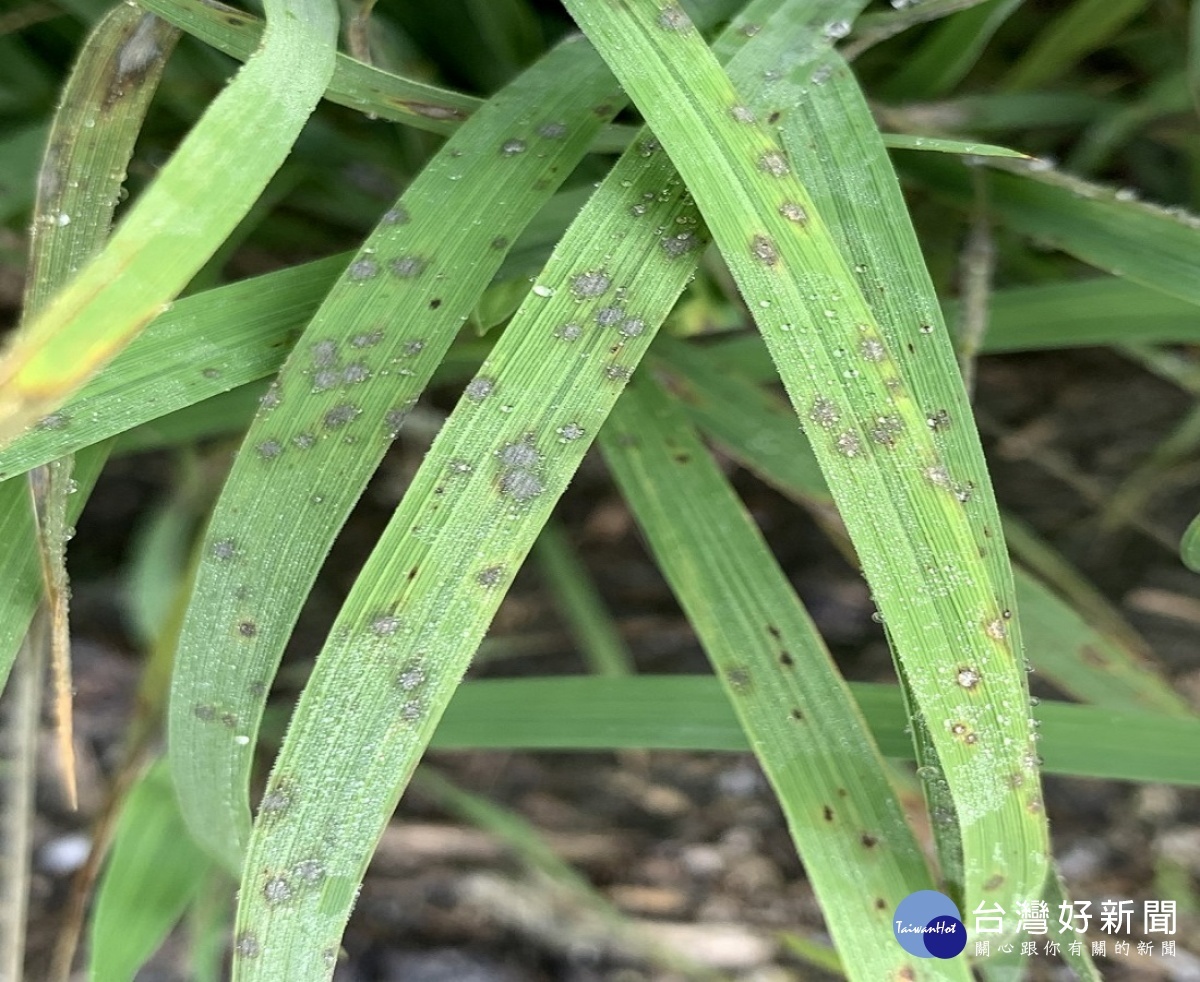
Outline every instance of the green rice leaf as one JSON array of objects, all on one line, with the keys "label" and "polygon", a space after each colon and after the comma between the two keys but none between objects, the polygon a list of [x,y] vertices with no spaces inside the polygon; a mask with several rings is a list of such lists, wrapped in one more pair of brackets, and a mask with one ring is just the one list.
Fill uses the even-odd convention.
[{"label": "green rice leaf", "polygon": [[[1096,267],[1193,304],[1200,304],[1200,219],[1181,210],[1168,210],[1137,201],[1133,193],[1100,186],[1038,164],[1010,170],[1002,162],[993,161],[986,178],[992,214],[1012,229],[1045,244],[1059,248]],[[970,175],[960,164],[934,154],[910,155],[902,162],[905,170],[938,195],[969,209],[972,195]]]},{"label": "green rice leaf", "polygon": [[1194,572],[1200,573],[1200,514],[1188,526],[1181,540],[1180,549],[1181,558],[1186,566]]},{"label": "green rice leaf", "polygon": [[[639,676],[624,678],[581,676],[467,682],[457,690],[431,743],[435,749],[514,749],[543,750],[680,749],[745,752],[751,745],[719,680],[709,676]],[[1045,701],[1038,707],[1046,772],[1059,775],[1200,787],[1200,767],[1193,749],[1200,736],[1200,720]],[[849,686],[882,752],[890,758],[912,760],[914,744],[906,731],[909,721],[897,686],[853,682]]]},{"label": "green rice leaf", "polygon": [[921,150],[969,156],[1018,158],[1028,159],[1028,155],[1002,146],[959,140],[898,134],[885,133],[881,134],[884,145],[892,149]]},{"label": "green rice leaf", "polygon": [[[1142,642],[1095,591],[1080,594],[1076,584],[1079,578],[1049,546],[1033,541],[1023,527],[1006,519],[1004,528],[1017,556],[1027,557],[1034,571],[1046,577],[1046,583],[1018,567],[1013,573],[1031,665],[1060,689],[1083,701],[1117,709],[1132,705],[1175,715],[1192,715],[1185,701],[1176,693]],[[723,345],[705,351],[664,337],[658,347],[662,368],[683,400],[692,418],[734,458],[770,485],[807,507],[845,551],[850,551],[828,489],[811,448],[796,429],[793,414],[778,399],[730,371]]]},{"label": "green rice leaf", "polygon": [[[877,131],[848,69],[834,56],[771,73],[739,95],[678,7],[642,0],[596,5],[567,0],[567,7],[606,58],[681,170],[764,337],[846,522],[896,651],[939,754],[939,766],[957,805],[965,865],[965,907],[972,909],[995,898],[1035,900],[1045,878],[1047,841],[1011,571],[969,406],[895,180],[880,152]],[[908,234],[899,267],[876,265],[870,246],[878,240],[894,241],[898,227]],[[784,114],[784,147],[742,111],[746,106]],[[877,203],[869,224],[863,224],[859,204],[867,199]],[[898,293],[896,316],[884,316],[879,306]],[[795,37],[780,32],[778,66]],[[880,276],[896,276],[880,297]]]},{"label": "green rice leaf", "polygon": [[[235,940],[236,979],[327,979],[346,918],[374,844],[520,564],[658,327],[691,275],[704,234],[672,166],[649,139],[623,154],[559,244],[547,267],[442,429],[339,614],[296,709],[258,812],[246,860]],[[745,41],[741,71],[761,71],[744,34],[726,31],[722,48],[727,52]],[[775,0],[760,0],[752,10],[773,10]]]},{"label": "green rice leaf", "polygon": [[[332,0],[266,0],[269,24],[261,49],[215,101],[128,214],[100,254],[90,261],[18,335],[0,359],[0,443],[7,443],[28,425],[46,417],[144,328],[153,317],[180,292],[251,207],[286,156],[332,74],[336,15]],[[153,36],[134,35],[118,57],[108,88],[112,98],[148,68],[160,52]],[[246,153],[238,134],[254,134],[253,152]],[[74,217],[62,212],[54,221],[67,225]]]},{"label": "green rice leaf", "polygon": [[1077,0],[1060,14],[1049,28],[1039,33],[1035,42],[1013,66],[1004,81],[1012,89],[1032,89],[1054,81],[1075,66],[1081,58],[1110,42],[1146,5],[1146,0]]},{"label": "green rice leaf", "polygon": [[584,154],[593,134],[620,106],[620,92],[601,59],[578,37],[561,44],[471,118],[388,211],[315,313],[264,400],[210,520],[196,586],[178,647],[170,720],[172,767],[189,826],[205,846],[236,872],[250,830],[249,777],[258,725],[270,683],[305,598],[338,530],[503,258],[505,250]]},{"label": "green rice leaf", "polygon": [[111,852],[97,892],[90,936],[89,978],[98,982],[133,978],[148,958],[153,954],[196,895],[212,865],[189,835],[177,804],[165,760],[157,761],[131,790],[121,812]]},{"label": "green rice leaf", "polygon": [[[758,530],[681,411],[651,382],[639,378],[626,392],[600,438],[605,457],[654,554],[699,637],[776,794],[837,948],[850,954],[845,967],[850,979],[874,980],[918,973],[919,962],[896,944],[891,917],[906,895],[935,886],[890,784],[883,762],[854,702],[816,630]],[[969,978],[965,963],[959,961],[957,977]],[[956,978],[952,965],[945,965],[941,977]]]}]

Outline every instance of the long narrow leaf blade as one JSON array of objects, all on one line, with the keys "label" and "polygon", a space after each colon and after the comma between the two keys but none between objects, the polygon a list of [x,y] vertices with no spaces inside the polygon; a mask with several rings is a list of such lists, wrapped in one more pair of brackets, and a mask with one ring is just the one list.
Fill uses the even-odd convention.
[{"label": "long narrow leaf blade", "polygon": [[[1196,305],[1200,303],[1200,217],[1178,210],[1166,210],[1134,199],[1131,195],[1038,165],[1008,170],[998,161],[987,173],[989,204],[995,216],[1018,232],[1065,251],[1098,268]],[[935,194],[968,208],[971,198],[971,176],[961,164],[937,154],[907,155],[903,169],[933,190]]]},{"label": "long narrow leaf blade", "polygon": [[[703,235],[673,169],[653,143],[638,143],[620,159],[559,244],[536,284],[440,433],[344,605],[300,700],[256,818],[241,888],[235,948],[235,979],[325,979],[369,855],[518,567],[658,327],[690,277]],[[745,73],[755,70],[750,40],[742,53]],[[728,31],[723,37],[741,43],[747,40]]]},{"label": "long narrow leaf blade", "polygon": [[153,954],[203,884],[203,879],[212,867],[211,862],[189,836],[173,792],[171,778],[164,761],[160,760],[145,773],[128,795],[119,819],[111,853],[96,896],[90,940],[90,978],[98,982],[133,978],[149,956]]},{"label": "long narrow leaf blade", "polygon": [[194,592],[178,647],[170,719],[171,764],[190,827],[209,850],[237,871],[250,827],[249,776],[257,728],[276,667],[311,584],[347,515],[513,241],[584,154],[593,134],[620,106],[620,91],[600,58],[578,38],[563,43],[498,95],[450,140],[387,214],[326,297],[265,397],[211,519]]},{"label": "long narrow leaf blade", "polygon": [[[866,980],[917,975],[919,962],[896,944],[891,918],[905,896],[934,885],[863,719],[816,630],[754,524],[681,411],[652,383],[639,378],[624,394],[601,438],[606,460],[707,653],[775,792],[837,948],[844,953],[848,978]],[[964,962],[943,967],[943,978],[969,978]]]},{"label": "long narrow leaf blade", "polygon": [[[1047,843],[1012,582],[1006,553],[988,540],[1001,534],[986,468],[945,332],[934,329],[938,312],[926,285],[901,323],[886,323],[864,298],[864,284],[874,299],[878,273],[867,268],[857,282],[826,223],[842,218],[824,202],[821,212],[795,174],[814,171],[796,152],[801,143],[834,157],[847,183],[866,177],[841,150],[877,132],[847,68],[834,57],[818,66],[806,99],[798,88],[762,100],[775,111],[799,114],[789,158],[769,133],[738,111],[746,106],[677,5],[638,0],[598,5],[567,0],[567,7],[604,55],[679,167],[764,335],[793,404],[801,416],[858,551],[878,606],[939,754],[941,770],[954,796],[962,831],[967,909],[997,898],[1035,900],[1045,878]],[[906,222],[902,205],[879,216],[880,223]],[[906,263],[904,273],[927,285],[923,267]],[[930,425],[944,411],[951,427]]]},{"label": "long narrow leaf blade", "polygon": [[[641,676],[619,679],[582,676],[469,682],[457,689],[431,744],[438,749],[604,750],[633,748],[743,751],[751,746],[718,680],[707,676]],[[1200,721],[1047,701],[1040,705],[1046,771],[1057,775],[1200,786],[1200,764],[1193,749],[1200,738]],[[883,754],[898,759],[913,759],[913,743],[905,731],[909,723],[897,686],[851,682],[851,690]]]},{"label": "long narrow leaf blade", "polygon": [[[126,345],[187,283],[244,216],[282,162],[327,85],[333,66],[336,13],[332,0],[266,0],[269,24],[261,49],[214,102],[114,234],[106,246],[15,339],[0,361],[0,443],[6,443],[27,426],[47,416]],[[134,36],[117,60],[111,86],[114,93],[148,67],[159,50],[151,38]],[[254,152],[246,152],[242,142],[252,136]],[[55,221],[66,225],[73,217],[63,212]]]}]

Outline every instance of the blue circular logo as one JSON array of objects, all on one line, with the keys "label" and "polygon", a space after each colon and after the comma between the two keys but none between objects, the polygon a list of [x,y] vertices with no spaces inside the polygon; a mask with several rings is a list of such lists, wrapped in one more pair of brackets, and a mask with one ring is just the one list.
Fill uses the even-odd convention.
[{"label": "blue circular logo", "polygon": [[923,890],[911,894],[901,901],[893,916],[893,930],[898,943],[909,953],[917,957],[949,959],[961,953],[967,944],[966,931],[957,906],[945,895],[933,890]]}]

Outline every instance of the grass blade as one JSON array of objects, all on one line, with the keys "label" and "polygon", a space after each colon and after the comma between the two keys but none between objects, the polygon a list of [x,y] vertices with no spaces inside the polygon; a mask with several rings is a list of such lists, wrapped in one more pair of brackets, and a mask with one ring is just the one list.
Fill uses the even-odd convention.
[{"label": "grass blade", "polygon": [[[1134,200],[1131,194],[1107,188],[1037,165],[1007,171],[1001,162],[993,162],[987,176],[989,201],[994,216],[1019,233],[1061,249],[1098,268],[1196,305],[1200,303],[1200,219],[1180,210],[1166,210]],[[934,155],[906,156],[903,169],[937,194],[969,209],[972,200],[971,175],[956,162]]]},{"label": "grass blade", "polygon": [[567,625],[591,671],[603,675],[625,675],[634,672],[632,656],[582,563],[558,523],[550,521],[544,527],[534,547],[535,556],[546,587],[555,601],[558,612]]},{"label": "grass blade", "polygon": [[[604,55],[680,169],[764,335],[793,404],[800,413],[858,551],[880,611],[938,750],[942,772],[954,796],[963,838],[966,908],[998,898],[1034,900],[1046,876],[1047,831],[1042,809],[1013,585],[986,470],[964,391],[920,258],[900,267],[915,285],[899,318],[880,318],[863,297],[864,285],[875,302],[880,268],[849,251],[862,268],[857,282],[826,222],[847,233],[861,227],[824,201],[820,212],[792,169],[832,184],[834,166],[845,182],[863,181],[863,142],[878,138],[868,111],[845,66],[834,60],[803,66],[805,83],[762,96],[762,106],[789,114],[787,155],[766,130],[742,121],[735,107],[746,105],[677,7],[638,0],[598,6],[567,0],[568,8]],[[908,221],[886,161],[872,190],[897,203],[874,217],[880,239]],[[845,194],[848,203],[864,196],[855,186]]]},{"label": "grass blade", "polygon": [[[663,570],[700,639],[777,796],[837,947],[846,954],[849,978],[868,980],[916,975],[919,963],[896,944],[891,918],[902,898],[917,890],[934,888],[932,878],[891,788],[881,758],[827,650],[760,533],[681,412],[654,384],[640,379],[627,390],[601,437],[605,458]],[[959,978],[968,978],[965,963],[957,963]],[[686,486],[690,492],[681,500],[676,489]],[[957,977],[949,964],[941,975]]]},{"label": "grass blade", "polygon": [[98,982],[132,978],[158,947],[196,895],[211,867],[211,862],[189,836],[174,795],[171,778],[163,759],[151,766],[131,790],[120,815],[110,857],[96,896],[90,939],[89,978]]},{"label": "grass blade", "polygon": [[[1096,592],[1079,590],[1080,579],[1050,547],[1033,539],[1024,527],[1005,519],[1005,532],[1016,556],[1022,557],[1047,583],[1018,568],[1014,580],[1031,664],[1060,689],[1081,700],[1115,708],[1134,705],[1174,715],[1191,715],[1186,703],[1171,687],[1143,643]],[[705,351],[664,338],[658,347],[660,369],[671,379],[694,420],[739,462],[770,485],[807,507],[844,551],[851,552],[811,447],[796,430],[792,413],[778,399],[730,371],[722,346]]]},{"label": "grass blade", "polygon": [[[252,278],[179,300],[62,408],[60,427],[32,430],[0,452],[0,479],[19,474],[33,467],[265,377],[278,371],[298,332],[353,256],[345,254]],[[983,353],[1038,350],[1142,340],[1148,343],[1200,343],[1200,325],[1192,304],[1125,279],[1108,277],[998,290],[991,294]],[[774,377],[770,356],[757,337],[740,334],[719,342],[723,360],[754,378]],[[951,322],[958,316],[956,302],[943,304],[944,317]]]},{"label": "grass blade", "polygon": [[[136,335],[181,290],[247,212],[284,159],[327,84],[333,65],[336,13],[332,0],[267,0],[269,26],[261,50],[218,97],[127,216],[106,246],[19,334],[0,360],[0,443],[7,443],[27,426],[48,415]],[[136,34],[117,60],[109,89],[113,95],[147,69],[158,53],[157,46]],[[254,152],[244,153],[237,134],[254,134]],[[63,212],[55,221],[67,225],[74,217]]]},{"label": "grass blade", "polygon": [[888,99],[926,99],[943,94],[959,83],[975,64],[996,31],[1020,4],[1023,0],[989,0],[949,17],[931,33],[928,38],[886,84],[883,90]]},{"label": "grass blade", "polygon": [[[23,480],[0,482],[0,541],[10,545],[0,555],[0,680],[6,680],[19,647],[42,596],[42,581],[36,529],[29,500],[29,490]],[[103,465],[103,455],[81,454],[76,459],[73,479],[78,490],[69,500],[67,516],[68,524],[75,521]]]},{"label": "grass blade", "polygon": [[6,479],[69,453],[76,452],[148,421],[277,372],[298,333],[351,257],[338,256],[217,288],[177,301],[54,415],[53,424],[34,428],[0,451],[0,478]]},{"label": "grass blade", "polygon": [[[407,78],[338,53],[332,77],[325,95],[329,101],[378,117],[430,132],[449,135],[460,126],[484,104],[482,99]],[[263,29],[262,19],[212,0],[147,0],[143,5],[197,38],[241,61],[247,60],[256,48]],[[628,126],[609,124],[596,134],[590,150],[603,153],[619,152],[627,146],[636,130]],[[717,23],[726,18],[738,4],[732,0],[702,5],[708,24]]]},{"label": "grass blade", "polygon": [[0,978],[20,980],[23,971],[35,797],[37,740],[44,666],[37,639],[30,637],[21,648],[12,671],[11,682],[0,696]]},{"label": "grass blade", "polygon": [[[624,678],[581,676],[467,682],[457,690],[431,743],[436,749],[610,750],[615,749],[686,749],[742,752],[751,746],[720,683],[709,675],[639,676]],[[1039,708],[1046,773],[1137,782],[1160,782],[1200,787],[1200,767],[1193,749],[1200,738],[1200,720],[1044,701]],[[909,722],[898,687],[891,685],[850,682],[850,689],[884,755],[910,761],[914,755],[912,739],[905,731]]]},{"label": "grass blade", "polygon": [[[267,787],[250,842],[237,921],[235,979],[326,979],[352,901],[374,844],[516,571],[657,328],[689,279],[702,234],[671,165],[650,141],[625,153],[566,233],[537,283],[445,424],[342,609],[299,702]],[[760,70],[749,43],[743,53],[743,72]],[[746,37],[726,32],[726,50]]]},{"label": "grass blade", "polygon": [[1180,549],[1181,558],[1185,566],[1195,572],[1200,573],[1200,515],[1198,515],[1188,526],[1181,540]]},{"label": "grass blade", "polygon": [[884,145],[892,149],[921,150],[962,155],[1029,159],[1028,155],[1002,146],[960,140],[898,134],[886,133],[881,134]]},{"label": "grass blade", "polygon": [[[136,7],[122,6],[102,19],[88,38],[68,80],[52,124],[39,176],[22,318],[28,324],[79,267],[100,250],[108,234],[123,177],[150,100],[179,32]],[[65,561],[66,544],[71,535],[69,497],[75,489],[73,456],[48,461],[28,475],[48,626],[58,757],[68,805],[76,807],[68,601],[70,591]],[[122,58],[129,58],[132,51],[141,59],[138,71],[121,79]],[[96,469],[107,451],[99,446],[91,451]],[[97,118],[104,120],[104,128],[96,127]]]},{"label": "grass blade", "polygon": [[592,136],[620,107],[620,91],[600,58],[578,39],[564,42],[481,110],[447,144],[390,210],[322,303],[265,398],[211,518],[196,585],[177,652],[170,725],[172,768],[188,823],[204,846],[236,872],[250,830],[249,775],[257,729],[270,684],[299,611],[338,530],[504,256],[505,250],[584,154]]},{"label": "grass blade", "polygon": [[1050,27],[1039,34],[1034,44],[1010,70],[1005,81],[1011,89],[1028,89],[1045,86],[1075,66],[1078,61],[1115,37],[1146,5],[1145,0],[1076,0]]}]

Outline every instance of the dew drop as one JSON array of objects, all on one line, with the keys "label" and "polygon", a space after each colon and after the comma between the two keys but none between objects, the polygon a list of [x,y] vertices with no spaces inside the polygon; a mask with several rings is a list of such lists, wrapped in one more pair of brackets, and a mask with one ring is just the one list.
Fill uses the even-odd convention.
[{"label": "dew drop", "polygon": [[532,288],[532,292],[537,296],[544,298],[549,298],[554,296],[555,290],[548,286],[540,284],[535,284]]},{"label": "dew drop", "polygon": [[501,147],[501,154],[509,157],[518,155],[526,151],[527,146],[524,140],[514,138],[506,141]]},{"label": "dew drop", "polygon": [[823,32],[824,36],[832,41],[846,37],[850,33],[851,25],[849,21],[845,19],[841,19],[829,23],[824,27]]}]

